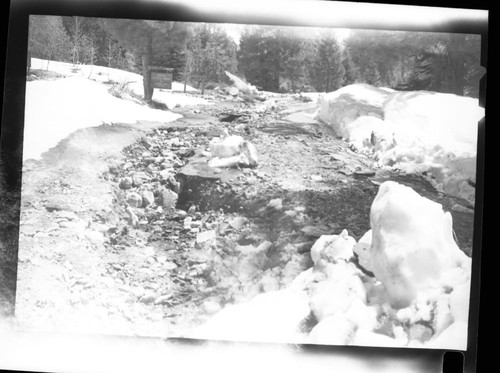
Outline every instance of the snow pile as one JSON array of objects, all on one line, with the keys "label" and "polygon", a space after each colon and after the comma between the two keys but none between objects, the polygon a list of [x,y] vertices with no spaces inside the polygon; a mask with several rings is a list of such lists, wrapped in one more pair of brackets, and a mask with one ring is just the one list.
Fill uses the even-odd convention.
[{"label": "snow pile", "polygon": [[196,338],[266,342],[437,348],[465,350],[467,340],[467,325],[470,285],[470,258],[461,252],[453,239],[451,215],[443,211],[441,206],[419,195],[408,187],[390,181],[382,184],[372,206],[370,217],[371,228],[358,243],[344,231],[339,235],[321,236],[310,250],[314,266],[301,273],[284,289],[261,294],[247,302],[226,307],[190,336]]},{"label": "snow pile", "polygon": [[366,85],[354,84],[325,95],[319,100],[318,119],[332,126],[338,135],[344,138],[361,151],[371,155],[383,165],[391,166],[409,173],[426,173],[436,188],[449,194],[461,197],[473,204],[475,196],[475,183],[478,121],[484,116],[484,109],[479,107],[477,99],[448,94],[422,91],[412,92],[392,92],[386,89],[379,89]]},{"label": "snow pile", "polygon": [[389,181],[382,184],[371,207],[370,222],[372,230],[371,247],[360,255],[365,257],[366,269],[374,273],[375,277],[384,284],[390,296],[391,303],[399,307],[410,305],[420,294],[432,289],[440,283],[450,270],[460,267],[468,262],[468,258],[458,247],[453,238],[452,223],[452,215],[448,212],[444,212],[441,205],[418,195],[413,189]]},{"label": "snow pile", "polygon": [[353,84],[339,89],[333,92],[320,96],[318,100],[319,105],[319,109],[317,113],[317,118],[322,121],[331,125],[338,136],[348,139],[350,138],[349,124],[361,116],[373,116],[383,119],[383,105],[389,94],[387,91],[370,86],[366,84]]}]

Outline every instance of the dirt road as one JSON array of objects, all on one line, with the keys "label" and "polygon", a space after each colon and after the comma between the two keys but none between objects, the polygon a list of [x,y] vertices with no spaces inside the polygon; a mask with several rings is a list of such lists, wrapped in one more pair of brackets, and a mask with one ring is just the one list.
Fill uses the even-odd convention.
[{"label": "dirt road", "polygon": [[[182,336],[228,304],[244,301],[259,293],[284,287],[299,273],[311,266],[309,249],[320,234],[339,234],[344,228],[358,240],[369,228],[369,209],[381,181],[391,179],[412,186],[416,191],[440,203],[449,211],[456,200],[440,194],[422,177],[380,170],[373,161],[351,150],[345,142],[334,137],[327,127],[312,120],[314,104],[289,95],[275,95],[263,102],[245,103],[214,96],[210,105],[176,109],[185,117],[169,124],[149,123],[104,126],[77,131],[46,153],[41,161],[31,161],[24,165],[16,314],[21,329],[148,336]],[[205,149],[212,138],[221,134],[224,127],[232,134],[239,134],[257,146],[260,165],[255,169],[224,170],[210,178],[182,174],[186,166]],[[473,214],[452,212],[460,247],[470,254]],[[142,194],[141,204],[130,210],[131,193]],[[169,206],[166,195],[176,197]]]}]

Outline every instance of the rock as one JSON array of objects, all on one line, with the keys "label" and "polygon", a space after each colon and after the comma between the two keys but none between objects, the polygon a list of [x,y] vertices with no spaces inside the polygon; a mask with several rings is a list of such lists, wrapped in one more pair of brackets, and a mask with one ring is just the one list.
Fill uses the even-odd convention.
[{"label": "rock", "polygon": [[57,218],[66,220],[70,221],[77,220],[78,218],[78,217],[74,212],[70,211],[60,210],[58,210],[54,212],[54,216]]},{"label": "rock", "polygon": [[164,294],[166,295],[161,295],[157,297],[154,301],[155,306],[156,305],[167,304],[169,301],[173,296],[173,294]]},{"label": "rock", "polygon": [[239,94],[239,90],[235,87],[230,87],[228,91],[228,93],[232,96],[237,96]]},{"label": "rock", "polygon": [[451,209],[452,211],[456,212],[460,212],[473,214],[474,213],[474,209],[469,208],[461,205],[459,204],[454,204]]},{"label": "rock", "polygon": [[140,302],[147,304],[150,304],[154,302],[158,297],[152,292],[147,292],[139,298]]},{"label": "rock", "polygon": [[197,234],[195,243],[195,247],[200,250],[201,250],[209,251],[216,248],[217,241],[216,234],[215,230],[207,230],[209,231],[204,231]]},{"label": "rock", "polygon": [[181,209],[177,209],[176,212],[176,216],[181,219],[185,219],[188,215],[189,214],[185,211]]},{"label": "rock", "polygon": [[163,268],[168,271],[178,268],[178,265],[175,263],[171,261],[165,261],[163,264]]},{"label": "rock", "polygon": [[239,229],[243,228],[244,224],[249,220],[245,217],[241,216],[237,216],[229,220],[228,223],[232,228],[236,229],[240,230]]},{"label": "rock", "polygon": [[133,185],[133,179],[130,177],[125,177],[120,180],[119,187],[120,188],[124,190],[126,190],[130,189]]},{"label": "rock", "polygon": [[178,198],[178,194],[168,189],[165,189],[160,192],[159,204],[163,207],[167,209],[175,209],[177,204]]},{"label": "rock", "polygon": [[191,224],[193,220],[191,216],[188,216],[184,219],[183,224],[184,229],[189,229],[191,228]]},{"label": "rock", "polygon": [[150,175],[149,177],[145,172],[135,172],[132,176],[133,186],[137,187],[138,186],[142,185],[142,184],[150,179]]},{"label": "rock", "polygon": [[329,228],[324,226],[313,226],[309,225],[302,228],[301,227],[301,232],[308,236],[313,237],[320,237],[324,235],[328,235],[330,232]]},{"label": "rock", "polygon": [[141,195],[135,192],[128,192],[126,195],[126,200],[129,206],[135,208],[143,207],[142,206],[143,203]]},{"label": "rock", "polygon": [[72,211],[71,207],[66,201],[61,198],[57,197],[50,199],[46,201],[45,206],[46,210],[50,212],[57,211]]},{"label": "rock", "polygon": [[174,176],[172,175],[168,178],[167,182],[170,189],[176,193],[180,193],[180,182],[176,180]]},{"label": "rock", "polygon": [[196,228],[200,229],[202,227],[203,223],[203,222],[199,220],[195,220],[190,223],[191,228]]},{"label": "rock", "polygon": [[191,205],[188,210],[188,212],[187,210],[188,215],[193,215],[197,212],[195,211],[197,210],[195,205]]},{"label": "rock", "polygon": [[141,193],[142,199],[142,207],[146,207],[154,204],[155,200],[155,199],[154,195],[152,191],[144,191]]},{"label": "rock", "polygon": [[270,200],[268,204],[267,205],[268,208],[272,208],[277,210],[280,211],[283,209],[282,200],[283,199],[276,198],[278,199],[274,199]]},{"label": "rock", "polygon": [[164,169],[160,171],[159,171],[158,175],[159,175],[161,179],[166,181],[169,180],[170,177],[174,175],[172,175],[172,170],[170,169]]},{"label": "rock", "polygon": [[126,210],[125,210],[127,214],[127,222],[130,226],[135,227],[137,227],[139,223],[139,220],[137,216],[130,206],[127,206]]}]

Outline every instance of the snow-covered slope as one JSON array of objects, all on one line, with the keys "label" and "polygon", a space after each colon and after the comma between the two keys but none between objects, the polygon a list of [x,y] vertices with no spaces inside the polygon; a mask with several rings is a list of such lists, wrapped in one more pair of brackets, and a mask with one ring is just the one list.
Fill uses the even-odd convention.
[{"label": "snow-covered slope", "polygon": [[[59,141],[78,129],[89,127],[98,126],[104,123],[134,123],[138,121],[146,121],[169,122],[177,119],[182,116],[163,110],[157,110],[130,100],[126,100],[113,96],[109,91],[110,85],[103,82],[126,83],[129,90],[139,96],[143,94],[142,79],[140,75],[116,69],[110,69],[102,67],[79,65],[75,70],[72,64],[52,61],[49,62],[33,58],[31,68],[51,71],[66,76],[58,79],[36,80],[26,82],[24,137],[23,159],[38,159],[43,152],[56,145]],[[206,101],[200,98],[189,96],[173,90],[182,90],[184,86],[174,82],[172,91],[155,90],[154,100],[165,104],[169,107],[197,104]],[[195,90],[191,87],[187,88],[191,91]]]}]

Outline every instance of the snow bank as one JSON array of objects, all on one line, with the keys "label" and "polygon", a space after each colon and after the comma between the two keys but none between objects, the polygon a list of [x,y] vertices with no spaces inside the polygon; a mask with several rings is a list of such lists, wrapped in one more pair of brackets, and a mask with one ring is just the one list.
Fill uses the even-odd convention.
[{"label": "snow bank", "polygon": [[[126,71],[119,69],[100,66],[82,65],[74,65],[70,63],[54,61],[50,61],[33,58],[31,60],[31,68],[36,69],[52,71],[67,76],[74,76],[85,77],[96,81],[105,82],[115,82],[120,83],[124,82],[135,83],[139,83],[142,90],[142,75],[135,73]],[[179,82],[172,82],[172,92],[184,92],[184,84]],[[186,84],[186,92],[198,92],[198,90]]]},{"label": "snow bank", "polygon": [[35,159],[40,158],[41,154],[75,131],[82,128],[98,126],[104,123],[134,123],[141,120],[149,121],[168,122],[178,119],[182,116],[167,111],[157,110],[112,96],[105,85],[80,77],[72,77],[54,80],[27,81],[25,106],[24,145],[23,159]]},{"label": "snow bank", "polygon": [[[140,121],[172,122],[182,116],[167,111],[156,110],[136,102],[115,97],[109,93],[110,83],[122,84],[126,86],[126,90],[139,96],[143,94],[142,76],[121,70],[97,66],[79,65],[75,66],[69,63],[43,60],[32,58],[31,68],[49,71],[63,75],[64,78],[28,81],[26,87],[24,142],[24,159],[39,159],[41,154],[78,129],[89,127],[98,126],[104,123],[133,123]],[[175,92],[184,90],[183,84],[173,82],[172,91],[160,90],[155,90],[154,100],[166,104],[170,109],[177,106],[196,105],[207,102],[204,99]],[[191,92],[196,91],[194,88],[187,86],[187,91]]]},{"label": "snow bank", "polygon": [[[70,63],[43,60],[32,58],[32,62],[31,68],[34,69],[46,70],[54,72],[70,77],[79,77],[86,78],[93,81],[111,84],[111,83],[126,84],[129,91],[142,98],[144,92],[142,75],[118,69],[99,66],[83,65],[74,65]],[[205,104],[209,103],[202,98],[183,94],[184,90],[184,84],[179,82],[172,82],[172,90],[155,89],[153,100],[165,104],[169,108],[192,105]],[[198,91],[198,90],[186,84],[186,92],[193,93]]]},{"label": "snow bank", "polygon": [[461,252],[453,239],[451,215],[442,211],[442,206],[422,197],[408,187],[390,181],[382,184],[372,206],[370,216],[371,229],[357,242],[344,231],[339,235],[321,236],[310,251],[315,266],[303,271],[284,289],[261,294],[246,302],[225,308],[189,336],[193,338],[220,339],[243,341],[396,347],[440,348],[465,350],[467,343],[467,324],[469,303],[471,259]]},{"label": "snow bank", "polygon": [[338,135],[346,139],[359,150],[375,157],[381,164],[394,167],[409,173],[420,173],[426,171],[432,183],[440,190],[452,195],[461,197],[473,204],[475,196],[474,184],[476,171],[477,133],[478,122],[484,115],[484,109],[479,107],[477,99],[448,94],[423,91],[411,92],[397,92],[362,84],[353,84],[326,95],[319,99],[318,119],[332,126]]},{"label": "snow bank", "polygon": [[317,113],[317,118],[322,121],[331,125],[337,135],[346,139],[350,139],[349,124],[359,117],[367,115],[383,119],[383,105],[389,94],[387,91],[370,86],[366,84],[353,84],[324,95],[319,98],[319,109]]},{"label": "snow bank", "polygon": [[214,340],[223,340],[253,342],[288,343],[298,343],[302,340],[298,326],[309,314],[308,299],[307,293],[302,290],[289,289],[289,290],[272,291],[259,295],[248,302],[226,307],[190,335],[187,337]]}]

